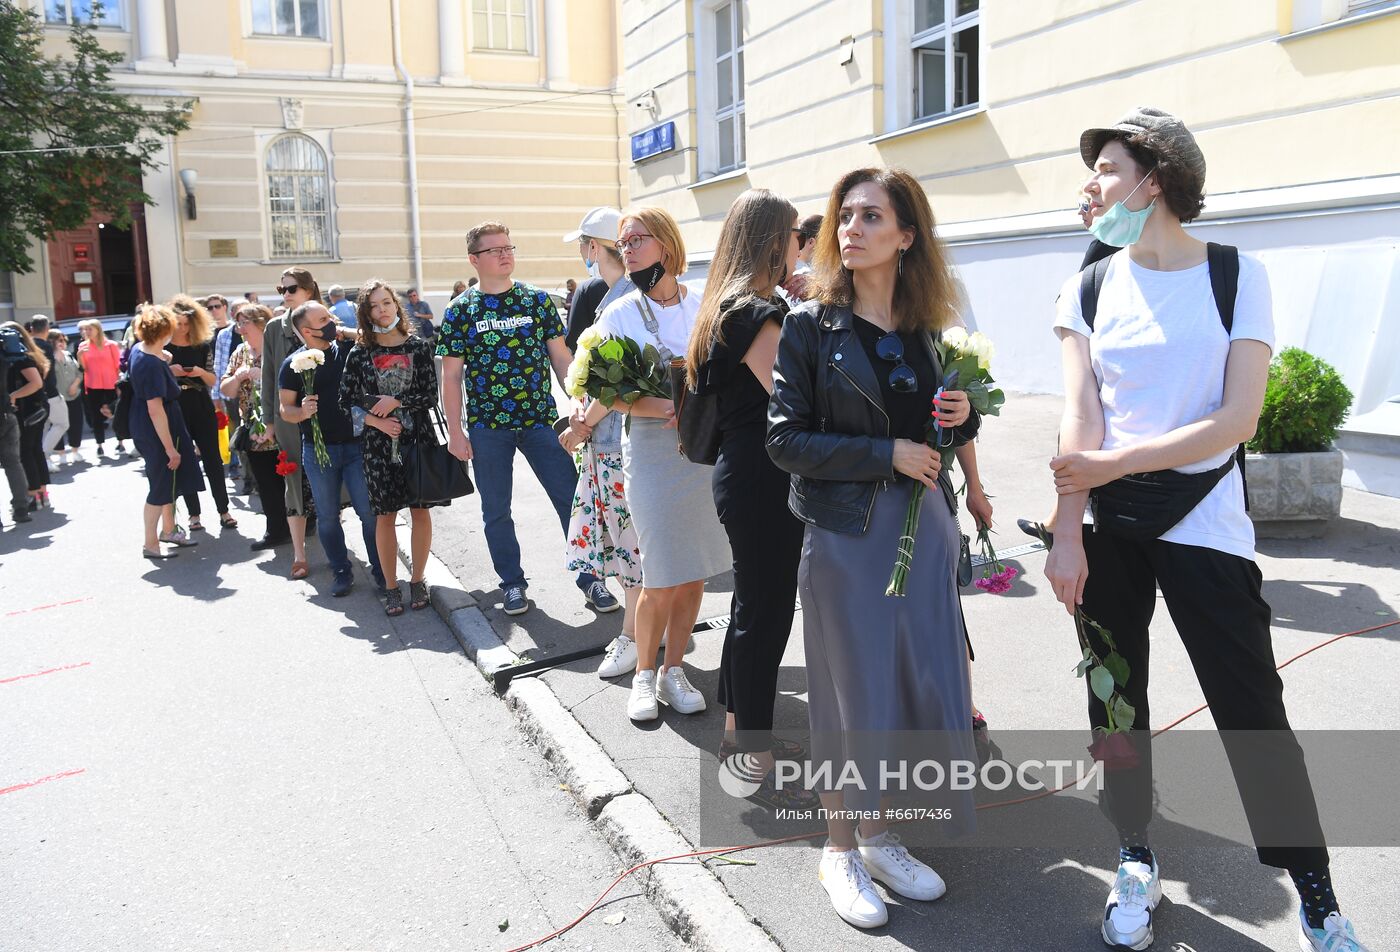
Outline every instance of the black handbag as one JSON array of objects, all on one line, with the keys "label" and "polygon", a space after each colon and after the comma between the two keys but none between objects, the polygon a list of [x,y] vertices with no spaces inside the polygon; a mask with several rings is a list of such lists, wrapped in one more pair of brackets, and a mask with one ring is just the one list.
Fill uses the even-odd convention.
[{"label": "black handbag", "polygon": [[718,423],[719,411],[717,393],[699,394],[687,386],[684,359],[676,358],[670,363],[669,374],[677,427],[679,452],[690,462],[708,465],[716,465],[722,436]]},{"label": "black handbag", "polygon": [[245,453],[249,451],[251,447],[251,434],[249,425],[246,423],[241,423],[235,429],[229,440],[230,451],[234,452]]},{"label": "black handbag", "polygon": [[43,404],[37,406],[20,418],[23,426],[31,428],[42,424],[49,418],[49,410],[47,404]]},{"label": "black handbag", "polygon": [[435,406],[432,411],[437,431],[441,431],[442,439],[438,441],[436,432],[431,427],[426,435],[432,442],[410,443],[401,448],[401,456],[408,497],[413,508],[442,503],[472,494],[474,490],[467,463],[456,458],[448,451],[446,425],[440,411]]},{"label": "black handbag", "polygon": [[1217,469],[1195,474],[1185,474],[1170,470],[1127,475],[1090,491],[1090,503],[1095,529],[1133,540],[1145,541],[1159,538],[1189,514],[1237,464],[1233,456]]}]

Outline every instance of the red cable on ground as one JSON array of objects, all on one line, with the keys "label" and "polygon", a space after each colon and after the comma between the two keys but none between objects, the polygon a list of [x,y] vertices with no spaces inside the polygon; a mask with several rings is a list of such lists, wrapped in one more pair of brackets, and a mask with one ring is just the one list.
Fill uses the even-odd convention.
[{"label": "red cable on ground", "polygon": [[[634,873],[652,865],[678,860],[733,853],[827,835],[825,831],[816,831],[751,844],[691,852],[645,861],[623,872],[576,919],[552,933],[524,945],[515,947],[506,952],[525,952],[565,934],[589,916],[614,888],[623,880]],[[1373,632],[1400,625],[1400,620],[1390,622],[1338,635],[1298,653],[1277,666],[1276,670],[1280,670],[1305,656],[1343,639]],[[1020,799],[978,805],[977,810],[998,808],[1038,800],[1055,794],[1071,786],[1073,782]],[[1207,709],[1208,705],[1203,704],[1153,733],[1153,738],[1174,728],[1202,711]]]}]

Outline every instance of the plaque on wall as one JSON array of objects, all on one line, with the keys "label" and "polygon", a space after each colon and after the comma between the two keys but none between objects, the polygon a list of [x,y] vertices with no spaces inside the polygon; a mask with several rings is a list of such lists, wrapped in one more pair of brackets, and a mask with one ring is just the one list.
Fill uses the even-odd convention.
[{"label": "plaque on wall", "polygon": [[209,239],[210,256],[217,258],[229,258],[238,257],[237,239]]},{"label": "plaque on wall", "polygon": [[75,271],[73,275],[73,282],[76,284],[93,284],[92,272],[88,271]]}]

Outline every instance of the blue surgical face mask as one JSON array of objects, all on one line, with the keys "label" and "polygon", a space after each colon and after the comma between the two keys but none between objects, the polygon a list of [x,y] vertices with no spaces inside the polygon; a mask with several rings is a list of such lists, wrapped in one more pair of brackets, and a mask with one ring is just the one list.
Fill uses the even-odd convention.
[{"label": "blue surgical face mask", "polygon": [[1137,211],[1128,210],[1125,205],[1126,200],[1134,195],[1142,186],[1155,169],[1155,165],[1125,198],[1115,203],[1103,214],[1089,223],[1089,231],[1094,237],[1105,244],[1120,247],[1127,247],[1139,241],[1148,220],[1155,206],[1155,199],[1144,209]]}]

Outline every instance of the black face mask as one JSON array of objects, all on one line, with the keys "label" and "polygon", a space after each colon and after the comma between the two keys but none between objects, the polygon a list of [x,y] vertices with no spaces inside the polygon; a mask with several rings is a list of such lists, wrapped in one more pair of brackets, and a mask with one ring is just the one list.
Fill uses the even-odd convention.
[{"label": "black face mask", "polygon": [[320,328],[307,328],[304,333],[308,337],[316,337],[327,343],[332,342],[336,340],[336,326],[334,322],[330,322]]},{"label": "black face mask", "polygon": [[637,271],[629,272],[629,277],[635,285],[644,293],[648,293],[656,287],[665,275],[664,265],[659,261],[648,267]]}]

